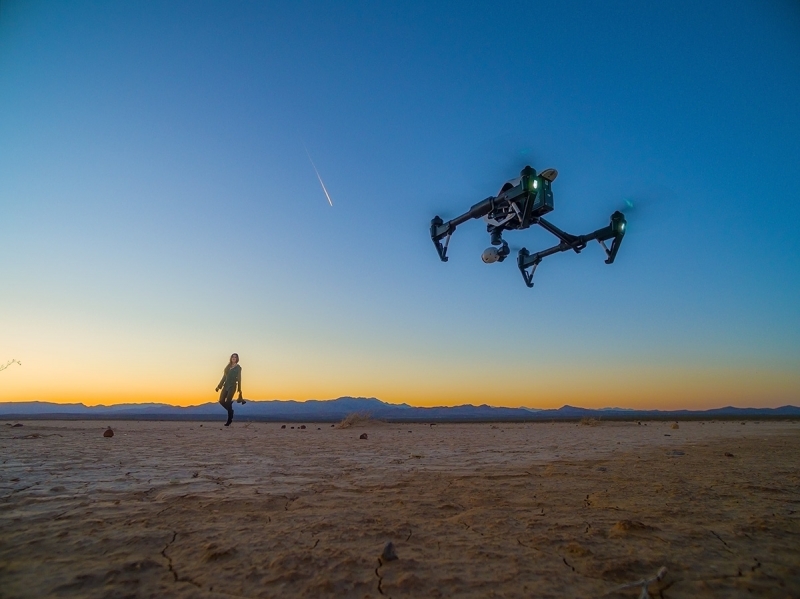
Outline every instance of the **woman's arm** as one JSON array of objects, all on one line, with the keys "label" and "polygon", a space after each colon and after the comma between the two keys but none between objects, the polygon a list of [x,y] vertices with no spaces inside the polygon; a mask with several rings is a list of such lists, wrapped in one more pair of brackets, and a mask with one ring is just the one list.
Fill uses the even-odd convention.
[{"label": "woman's arm", "polygon": [[242,397],[241,382],[241,367],[239,367],[237,374],[237,380],[239,399],[243,398]]},{"label": "woman's arm", "polygon": [[223,387],[225,380],[227,376],[227,372],[224,372],[222,378],[219,383],[216,389],[218,391]]}]

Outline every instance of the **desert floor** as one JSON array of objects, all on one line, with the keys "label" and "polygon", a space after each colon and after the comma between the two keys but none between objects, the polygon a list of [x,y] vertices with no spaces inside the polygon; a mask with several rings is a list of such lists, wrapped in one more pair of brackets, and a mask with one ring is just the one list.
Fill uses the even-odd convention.
[{"label": "desert floor", "polygon": [[[234,423],[229,429],[210,422],[66,422],[24,421],[22,427],[0,424],[0,597],[602,597],[640,597],[641,586],[614,590],[667,568],[667,577],[648,586],[653,597],[800,597],[800,422],[681,422],[676,430],[669,422],[578,424],[373,424],[344,430],[321,424]],[[386,542],[394,543],[398,560],[380,559]],[[112,439],[102,437],[107,423],[116,431]]]}]

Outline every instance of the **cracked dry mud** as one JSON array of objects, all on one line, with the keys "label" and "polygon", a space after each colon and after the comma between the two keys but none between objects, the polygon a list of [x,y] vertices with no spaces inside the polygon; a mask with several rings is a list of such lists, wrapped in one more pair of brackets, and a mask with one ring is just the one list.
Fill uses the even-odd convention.
[{"label": "cracked dry mud", "polygon": [[[362,429],[280,429],[280,423],[235,424],[230,428],[191,422],[117,422],[113,439],[101,436],[107,423],[27,421],[23,429],[0,425],[0,595],[4,597],[599,597],[625,583],[654,576],[662,565],[669,569],[666,578],[648,588],[655,597],[800,597],[800,422],[687,422],[672,430],[669,423],[602,423],[591,428],[574,424],[371,425]],[[379,558],[387,541],[394,542],[399,559],[385,562]],[[638,598],[640,589],[629,588],[606,596]],[[366,429],[368,442],[357,438]]]}]

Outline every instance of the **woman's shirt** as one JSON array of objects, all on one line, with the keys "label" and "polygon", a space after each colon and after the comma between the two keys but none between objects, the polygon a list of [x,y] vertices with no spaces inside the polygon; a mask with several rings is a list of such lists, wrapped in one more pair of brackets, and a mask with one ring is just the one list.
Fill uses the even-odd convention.
[{"label": "woman's shirt", "polygon": [[241,393],[241,368],[239,364],[237,364],[224,373],[219,385],[227,390],[236,390],[238,385],[239,390]]}]

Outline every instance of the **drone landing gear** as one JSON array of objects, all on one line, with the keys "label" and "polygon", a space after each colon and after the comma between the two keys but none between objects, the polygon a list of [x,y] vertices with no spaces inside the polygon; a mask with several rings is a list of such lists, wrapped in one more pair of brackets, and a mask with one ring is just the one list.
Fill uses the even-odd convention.
[{"label": "drone landing gear", "polygon": [[432,219],[430,229],[431,238],[436,248],[441,261],[448,262],[447,251],[450,239],[457,226],[471,219],[476,219],[490,213],[494,208],[495,197],[490,197],[472,206],[469,211],[455,218],[445,222],[437,215]]},{"label": "drone landing gear", "polygon": [[[586,246],[589,241],[596,240],[601,244],[607,255],[606,264],[613,263],[625,233],[626,223],[624,216],[621,212],[617,211],[611,217],[611,221],[609,225],[586,235],[574,236],[563,231],[542,218],[538,218],[538,224],[561,240],[559,244],[545,250],[531,254],[526,248],[522,248],[518,254],[517,263],[526,285],[530,288],[533,287],[533,277],[537,267],[545,257],[564,251],[572,250],[579,254]],[[605,241],[609,239],[613,241],[610,249],[606,246]]]}]

